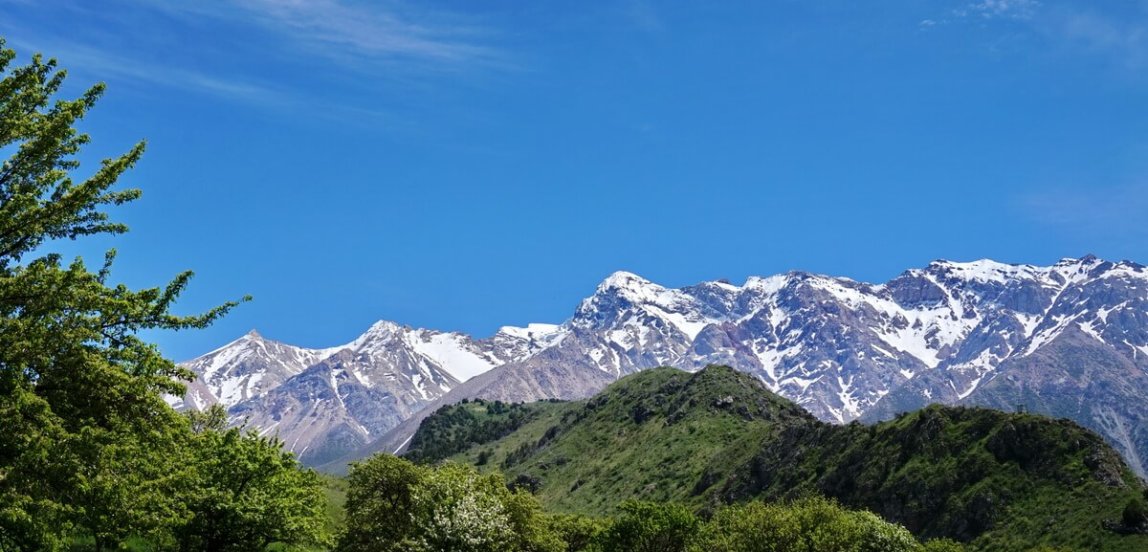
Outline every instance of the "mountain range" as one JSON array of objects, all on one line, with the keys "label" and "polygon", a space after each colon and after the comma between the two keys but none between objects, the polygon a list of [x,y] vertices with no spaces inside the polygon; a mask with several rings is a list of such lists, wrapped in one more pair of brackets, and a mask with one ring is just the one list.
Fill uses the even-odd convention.
[{"label": "mountain range", "polygon": [[278,436],[308,464],[335,466],[377,450],[396,451],[405,446],[422,418],[439,406],[471,397],[522,403],[546,398],[577,399],[591,396],[621,376],[664,364],[694,371],[710,364],[724,364],[757,377],[766,387],[828,422],[877,421],[933,403],[986,406],[1069,418],[1104,435],[1142,477],[1148,453],[1148,293],[1148,269],[1132,261],[1112,262],[1088,256],[1043,266],[1005,264],[989,260],[966,262],[936,261],[879,285],[802,272],[747,279],[741,286],[720,279],[672,290],[625,271],[610,275],[560,324],[505,327],[486,339],[379,322],[348,344],[315,351],[272,341],[253,332],[184,365],[200,376],[176,406],[200,408],[219,401],[235,419]]}]

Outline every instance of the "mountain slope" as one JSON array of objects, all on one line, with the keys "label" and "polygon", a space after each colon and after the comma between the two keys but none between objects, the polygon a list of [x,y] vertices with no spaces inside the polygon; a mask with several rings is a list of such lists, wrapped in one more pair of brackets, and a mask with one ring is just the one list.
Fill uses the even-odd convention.
[{"label": "mountain slope", "polygon": [[[527,401],[545,398],[575,399],[590,396],[618,376],[661,364],[695,370],[709,363],[723,363],[758,377],[772,390],[800,404],[822,420],[841,423],[856,419],[879,420],[932,403],[983,405],[1012,410],[1018,406],[1013,390],[999,391],[1009,382],[1046,389],[1044,398],[1024,407],[1036,412],[1071,418],[1104,434],[1131,462],[1134,470],[1143,475],[1148,451],[1147,395],[1135,392],[1148,369],[1148,270],[1139,264],[1087,258],[1064,260],[1052,266],[1008,265],[987,260],[964,263],[937,261],[924,268],[907,271],[884,285],[875,285],[799,272],[767,278],[750,277],[742,287],[718,280],[672,291],[624,271],[608,277],[558,330],[552,345],[520,361],[508,363],[456,387],[435,406],[478,397],[508,401]],[[1070,353],[1064,345],[1081,332],[1092,337],[1090,356],[1110,359],[1119,365],[1085,381],[1067,377],[1062,370],[1034,368],[1034,358],[1044,366],[1063,364]],[[411,437],[422,412],[359,453],[397,449]],[[1098,408],[1084,409],[1072,403],[1081,397]]]},{"label": "mountain slope", "polygon": [[[620,501],[631,498],[682,501],[699,508],[756,497],[778,499],[817,494],[833,497],[850,507],[868,509],[907,527],[921,538],[949,537],[972,543],[975,550],[1025,550],[1039,543],[1085,550],[1141,550],[1148,546],[1148,536],[1124,536],[1102,529],[1101,522],[1119,519],[1125,503],[1141,495],[1141,483],[1103,440],[1069,421],[975,409],[936,406],[872,426],[826,424],[768,390],[757,379],[724,367],[711,367],[692,374],[663,367],[623,378],[588,400],[533,408],[531,417],[510,433],[484,442],[480,433],[470,432],[476,441],[452,459],[506,472],[508,479],[532,488],[550,510],[605,514]],[[423,424],[439,435],[457,435],[443,427],[465,420],[446,408]],[[419,451],[429,450],[424,435],[418,435]]]},{"label": "mountain slope", "polygon": [[297,347],[265,338],[253,330],[238,339],[191,361],[180,364],[200,376],[189,385],[187,394],[180,398],[172,397],[168,399],[176,408],[191,408],[199,410],[216,403],[230,406],[273,390],[287,380],[336,352],[337,348],[320,350]]},{"label": "mountain slope", "polygon": [[215,402],[227,406],[233,419],[277,436],[307,464],[320,464],[357,449],[409,417],[465,380],[506,362],[522,358],[540,349],[552,326],[537,325],[530,328],[506,328],[492,338],[478,342],[462,334],[412,329],[382,320],[350,343],[322,350],[303,349],[268,340],[253,332],[207,355],[183,364],[201,376],[182,399],[173,401],[179,407],[202,408]]},{"label": "mountain slope", "polygon": [[[1148,369],[1148,268],[1129,262],[1116,263],[1086,257],[1064,260],[1051,266],[1009,265],[986,260],[970,262],[936,261],[879,285],[799,272],[763,278],[749,277],[742,286],[719,280],[673,290],[623,271],[606,278],[564,324],[504,328],[490,338],[477,340],[461,334],[410,329],[387,323],[376,330],[391,336],[376,340],[361,362],[341,361],[355,373],[395,374],[394,387],[367,393],[375,384],[340,380],[338,367],[302,374],[334,354],[325,349],[319,362],[267,380],[279,386],[230,384],[230,389],[251,389],[240,411],[260,427],[271,428],[288,408],[299,414],[315,399],[329,404],[313,407],[321,420],[284,433],[284,422],[275,427],[300,452],[312,438],[296,439],[295,432],[318,436],[335,431],[337,448],[350,451],[334,464],[380,450],[396,451],[410,438],[427,404],[434,408],[468,398],[514,401],[585,398],[621,376],[663,364],[694,370],[718,362],[758,377],[769,389],[796,402],[823,421],[879,420],[935,402],[1017,408],[1071,418],[1104,434],[1143,475],[1148,457],[1148,395],[1137,392]],[[1086,377],[1074,375],[1081,359],[1098,359],[1106,368],[1088,369]],[[365,337],[335,349],[361,352]],[[347,393],[353,393],[363,408],[347,408]],[[1018,400],[1021,395],[1034,397],[1029,405]],[[332,392],[315,393],[318,384]]]}]

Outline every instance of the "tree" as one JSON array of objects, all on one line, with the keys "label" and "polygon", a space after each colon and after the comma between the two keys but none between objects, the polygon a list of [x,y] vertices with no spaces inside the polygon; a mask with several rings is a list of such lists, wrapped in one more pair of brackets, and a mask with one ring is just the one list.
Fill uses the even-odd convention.
[{"label": "tree", "polygon": [[137,189],[114,190],[115,183],[144,153],[142,141],[120,157],[105,160],[88,179],[72,180],[79,165],[76,155],[89,138],[74,128],[104,91],[98,84],[74,100],[55,100],[66,73],[37,55],[24,67],[11,67],[16,55],[0,41],[0,150],[12,153],[0,166],[0,429],[0,550],[110,549],[143,538],[152,549],[196,548],[256,550],[273,541],[294,544],[320,542],[324,498],[315,473],[302,470],[278,442],[238,429],[226,429],[220,410],[192,421],[169,408],[162,395],[181,394],[191,376],[138,336],[141,330],[179,330],[206,326],[238,304],[232,301],[198,316],[178,316],[169,310],[192,277],[190,271],[178,275],[164,287],[138,290],[107,283],[116,253],[109,251],[98,271],[91,271],[80,258],[66,264],[59,255],[41,251],[47,241],[125,232],[125,225],[110,220],[105,208],[130,202],[141,195]]},{"label": "tree", "polygon": [[1124,526],[1128,528],[1138,528],[1148,520],[1148,507],[1145,502],[1141,497],[1136,497],[1129,500],[1122,512],[1122,521]]},{"label": "tree", "polygon": [[412,545],[410,539],[414,534],[413,514],[415,489],[431,474],[430,469],[391,455],[380,454],[358,463],[352,464],[348,479],[348,488],[346,504],[346,527],[337,549],[343,552],[396,551],[407,550]]},{"label": "tree", "polygon": [[471,468],[457,464],[445,464],[414,488],[412,495],[415,546],[410,549],[422,552],[493,552],[511,550],[512,532],[508,508],[503,499],[508,494],[500,476],[482,476]]},{"label": "tree", "polygon": [[546,521],[548,528],[561,542],[565,543],[567,552],[575,552],[592,549],[592,545],[609,526],[609,520],[569,514],[557,514],[547,516]]},{"label": "tree", "polygon": [[347,527],[340,539],[338,550],[346,552],[388,551],[451,552],[558,552],[566,549],[564,543],[556,536],[536,499],[525,491],[510,491],[501,475],[482,475],[472,467],[451,463],[432,469],[389,455],[381,454],[351,466],[347,499]]},{"label": "tree", "polygon": [[694,544],[702,527],[701,523],[688,508],[679,504],[662,504],[650,502],[627,501],[618,507],[621,514],[608,529],[602,532],[596,540],[597,550],[609,551],[622,550],[637,552],[685,552]]},{"label": "tree", "polygon": [[226,410],[217,404],[206,411],[189,413],[194,436],[189,451],[193,456],[189,464],[195,467],[192,490],[182,494],[191,516],[175,532],[181,550],[245,551],[262,550],[272,543],[324,545],[325,498],[323,483],[314,471],[302,469],[292,455],[284,450],[278,440],[241,427],[228,428]]},{"label": "tree", "polygon": [[[787,505],[768,504],[756,502],[722,508],[715,514],[706,528],[704,540],[697,549],[718,552],[913,552],[926,549],[903,527],[886,522],[871,512],[847,510],[824,498],[809,498]],[[950,550],[957,546],[949,541],[938,541],[928,550]]]}]

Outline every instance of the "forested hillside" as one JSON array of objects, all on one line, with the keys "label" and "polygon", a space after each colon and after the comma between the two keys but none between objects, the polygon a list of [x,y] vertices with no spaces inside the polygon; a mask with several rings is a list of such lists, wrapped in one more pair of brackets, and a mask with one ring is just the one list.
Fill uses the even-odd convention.
[{"label": "forested hillside", "polygon": [[[484,432],[475,432],[470,446],[450,459],[505,473],[510,482],[532,490],[546,508],[562,512],[602,515],[612,513],[619,502],[629,499],[682,503],[699,512],[712,511],[724,504],[758,498],[777,502],[809,496],[828,496],[851,508],[870,510],[924,538],[952,538],[986,550],[1025,550],[1039,544],[1085,550],[1139,550],[1148,545],[1148,536],[1118,534],[1126,507],[1142,502],[1143,484],[1101,438],[1069,421],[980,409],[935,406],[876,425],[821,423],[796,405],[768,391],[754,378],[725,367],[708,367],[694,375],[666,367],[628,376],[590,400],[540,407],[518,407],[536,414],[518,429],[502,437],[483,442]],[[440,435],[458,435],[485,424],[446,408],[423,423]],[[460,427],[447,430],[451,419]],[[435,459],[420,451],[419,458]]]}]

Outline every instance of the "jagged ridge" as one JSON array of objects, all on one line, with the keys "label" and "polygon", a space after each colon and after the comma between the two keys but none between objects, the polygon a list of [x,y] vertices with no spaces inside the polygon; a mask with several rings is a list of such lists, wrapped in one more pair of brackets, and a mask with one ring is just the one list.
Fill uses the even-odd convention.
[{"label": "jagged ridge", "polygon": [[[1112,263],[1088,256],[1042,267],[981,261],[966,263],[938,261],[879,285],[798,272],[766,278],[751,277],[740,287],[720,280],[679,289],[667,289],[623,271],[604,280],[563,325],[505,329],[491,338],[477,341],[458,334],[402,329],[403,338],[380,343],[382,354],[366,356],[359,370],[378,362],[378,374],[405,373],[410,384],[424,368],[459,373],[454,355],[425,355],[418,345],[432,338],[455,343],[447,349],[486,359],[449,383],[420,390],[406,409],[383,418],[365,411],[347,412],[336,399],[356,390],[331,378],[312,378],[340,392],[324,395],[333,405],[313,431],[332,431],[344,417],[355,436],[339,448],[374,439],[360,452],[351,452],[343,460],[375,450],[396,450],[409,439],[426,404],[437,406],[477,397],[507,401],[586,398],[620,376],[663,364],[694,370],[710,363],[727,364],[760,378],[770,389],[797,402],[823,420],[841,423],[860,418],[881,419],[934,402],[1027,409],[1072,418],[1103,433],[1142,474],[1148,453],[1148,403],[1142,393],[1148,368],[1148,271],[1133,262]],[[260,414],[279,404],[306,405],[316,397],[311,386],[284,384],[278,400],[250,399],[244,410],[266,428],[278,420]],[[304,450],[281,425],[276,428],[296,451]],[[403,389],[385,391],[398,398]]]}]

